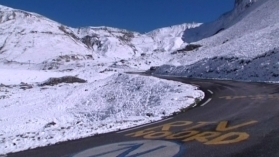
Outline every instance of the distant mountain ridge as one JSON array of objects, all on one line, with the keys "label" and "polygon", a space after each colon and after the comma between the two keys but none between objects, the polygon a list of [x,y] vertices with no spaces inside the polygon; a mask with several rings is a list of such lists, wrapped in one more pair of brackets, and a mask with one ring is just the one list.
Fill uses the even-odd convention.
[{"label": "distant mountain ridge", "polygon": [[[127,30],[108,27],[95,27],[75,28],[71,28],[37,14],[10,8],[4,6],[0,6],[0,60],[5,61],[11,61],[23,63],[29,62],[34,63],[40,63],[45,62],[51,59],[55,59],[60,56],[71,55],[92,55],[94,59],[103,58],[110,60],[121,59],[128,59],[137,56],[137,57],[144,53],[151,53],[155,50],[162,50],[171,51],[180,47],[183,42],[181,41],[182,32],[186,29],[199,26],[199,24],[184,24],[167,28],[160,29],[144,34],[133,32]],[[163,41],[164,42],[173,43],[166,47],[161,40],[165,33],[172,34],[169,32],[177,32]]]}]

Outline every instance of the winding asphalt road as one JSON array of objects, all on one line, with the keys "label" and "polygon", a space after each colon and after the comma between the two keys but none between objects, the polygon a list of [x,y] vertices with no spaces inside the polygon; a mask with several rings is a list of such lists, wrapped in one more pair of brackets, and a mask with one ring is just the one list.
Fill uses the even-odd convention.
[{"label": "winding asphalt road", "polygon": [[279,86],[274,84],[258,83],[252,83],[228,81],[190,79],[175,77],[163,77],[161,78],[172,80],[198,85],[206,94],[205,99],[196,106],[192,106],[185,112],[158,122],[118,132],[114,132],[95,136],[77,140],[65,142],[50,146],[6,155],[9,157],[116,157],[132,157],[155,156],[162,157],[166,156],[185,157],[258,157],[279,157],[279,148]]}]

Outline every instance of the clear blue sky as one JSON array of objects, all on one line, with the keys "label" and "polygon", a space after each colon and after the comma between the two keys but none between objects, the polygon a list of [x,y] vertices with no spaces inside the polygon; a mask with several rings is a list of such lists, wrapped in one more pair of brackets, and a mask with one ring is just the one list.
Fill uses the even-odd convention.
[{"label": "clear blue sky", "polygon": [[154,29],[189,22],[209,22],[219,17],[223,13],[232,9],[234,4],[234,0],[0,0],[0,4],[14,8],[35,12],[66,25],[72,27],[95,26],[108,26],[126,29],[141,32],[147,32]]}]

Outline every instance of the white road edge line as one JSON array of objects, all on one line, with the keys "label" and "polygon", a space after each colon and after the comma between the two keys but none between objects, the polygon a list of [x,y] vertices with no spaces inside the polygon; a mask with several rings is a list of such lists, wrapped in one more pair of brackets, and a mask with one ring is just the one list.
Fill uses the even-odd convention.
[{"label": "white road edge line", "polygon": [[200,106],[204,106],[212,100],[212,98],[209,99],[204,103]]},{"label": "white road edge line", "polygon": [[214,93],[210,90],[207,91],[210,92],[212,94]]},{"label": "white road edge line", "polygon": [[197,106],[196,102],[194,106],[191,107],[193,108]]},{"label": "white road edge line", "polygon": [[151,125],[159,123],[165,121],[172,119],[174,117],[172,117],[158,121],[156,121],[156,122],[143,125],[129,129],[123,130],[116,133],[121,133],[133,130],[137,129]]}]

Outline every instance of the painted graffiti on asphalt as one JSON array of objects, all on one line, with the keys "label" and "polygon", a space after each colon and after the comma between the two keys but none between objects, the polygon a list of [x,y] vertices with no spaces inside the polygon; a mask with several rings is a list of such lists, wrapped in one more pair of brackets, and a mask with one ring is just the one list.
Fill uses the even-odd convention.
[{"label": "painted graffiti on asphalt", "polygon": [[248,127],[258,122],[253,120],[251,121],[247,121],[239,123],[231,122],[227,121],[213,122],[199,122],[195,123],[191,121],[177,121],[153,127],[138,131],[132,133],[126,134],[126,136],[135,137],[142,137],[146,139],[160,139],[173,140],[177,140],[185,142],[197,141],[207,145],[213,145],[228,144],[237,143],[248,139],[250,135],[246,132],[240,131],[237,130]]},{"label": "painted graffiti on asphalt", "polygon": [[71,157],[148,157],[152,156],[169,157],[174,156],[178,157],[185,153],[185,147],[181,145],[174,142],[158,140],[140,140],[136,141],[132,141],[116,143],[100,146],[91,148],[84,151],[78,153]]}]

